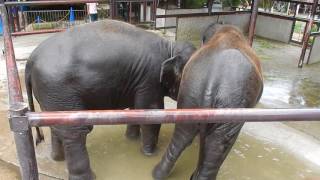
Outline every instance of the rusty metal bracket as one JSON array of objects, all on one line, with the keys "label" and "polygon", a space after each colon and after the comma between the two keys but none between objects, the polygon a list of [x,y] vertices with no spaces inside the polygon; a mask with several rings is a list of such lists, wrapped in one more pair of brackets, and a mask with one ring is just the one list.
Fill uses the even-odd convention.
[{"label": "rusty metal bracket", "polygon": [[15,104],[10,106],[9,111],[9,122],[11,130],[11,131],[16,132],[24,132],[29,130],[29,122],[27,117],[25,114],[27,113],[28,109],[28,107],[26,103],[17,103]]}]

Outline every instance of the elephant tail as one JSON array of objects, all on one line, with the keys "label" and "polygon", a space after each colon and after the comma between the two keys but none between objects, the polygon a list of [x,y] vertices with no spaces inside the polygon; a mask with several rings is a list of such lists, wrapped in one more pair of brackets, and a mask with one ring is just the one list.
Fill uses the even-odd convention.
[{"label": "elephant tail", "polygon": [[[29,108],[31,112],[35,112],[34,104],[33,99],[32,90],[31,75],[32,65],[32,61],[29,60],[26,65],[25,72],[25,82],[27,94],[28,98]],[[37,145],[43,141],[44,141],[44,137],[42,129],[38,127],[36,127],[36,145]]]},{"label": "elephant tail", "polygon": [[204,148],[207,132],[206,132],[208,124],[207,123],[204,123],[199,125],[200,127],[199,133],[200,139],[200,147],[199,154],[198,165],[197,167],[199,168],[204,159]]}]

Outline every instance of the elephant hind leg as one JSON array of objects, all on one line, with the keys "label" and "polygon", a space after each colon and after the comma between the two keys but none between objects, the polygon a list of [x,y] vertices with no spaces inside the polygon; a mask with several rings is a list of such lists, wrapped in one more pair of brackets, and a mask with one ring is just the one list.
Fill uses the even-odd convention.
[{"label": "elephant hind leg", "polygon": [[50,128],[51,132],[51,156],[53,160],[58,161],[63,161],[65,159],[63,145],[62,141],[59,137],[58,135],[53,128]]},{"label": "elephant hind leg", "polygon": [[69,180],[91,180],[95,179],[94,174],[91,169],[90,167],[90,163],[88,154],[86,146],[86,142],[87,134],[92,130],[92,126],[76,126],[71,127],[71,126],[66,128],[64,127],[60,127],[59,129],[60,133],[63,137],[63,142],[65,155],[67,163],[67,165],[69,173]]},{"label": "elephant hind leg", "polygon": [[140,125],[127,125],[126,134],[125,134],[128,139],[133,140],[138,139],[140,136]]},{"label": "elephant hind leg", "polygon": [[153,124],[149,125],[141,125],[142,137],[142,148],[141,150],[143,154],[149,156],[153,155],[156,149],[156,147],[158,142],[158,138],[161,126],[160,124]]},{"label": "elephant hind leg", "polygon": [[152,174],[154,178],[158,180],[166,178],[170,173],[175,163],[185,148],[189,146],[192,142],[198,131],[198,125],[196,124],[176,124],[173,136],[169,145],[165,153],[162,157],[161,162],[157,164],[153,170]]},{"label": "elephant hind leg", "polygon": [[244,123],[223,123],[221,124],[215,124],[210,128],[206,128],[206,136],[204,141],[200,144],[202,151],[199,152],[199,161],[198,166],[196,170],[192,175],[191,180],[210,180],[215,179],[222,164],[232,147],[235,142],[242,127]]}]

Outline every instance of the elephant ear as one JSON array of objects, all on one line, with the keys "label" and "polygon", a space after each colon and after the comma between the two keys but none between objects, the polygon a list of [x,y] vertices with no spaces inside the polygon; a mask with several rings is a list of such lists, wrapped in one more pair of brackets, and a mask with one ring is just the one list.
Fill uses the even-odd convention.
[{"label": "elephant ear", "polygon": [[181,55],[177,55],[173,57],[164,61],[161,66],[160,79],[160,83],[164,90],[165,95],[170,97],[174,100],[177,100],[177,98],[179,90],[180,83],[182,75],[183,68],[186,62],[187,61],[183,61],[183,57]]},{"label": "elephant ear", "polygon": [[165,83],[163,82],[168,81],[168,78],[173,75],[175,71],[175,67],[177,63],[177,58],[178,60],[177,56],[173,56],[175,57],[172,57],[168,59],[163,62],[162,62],[161,66],[160,75],[160,83]]}]

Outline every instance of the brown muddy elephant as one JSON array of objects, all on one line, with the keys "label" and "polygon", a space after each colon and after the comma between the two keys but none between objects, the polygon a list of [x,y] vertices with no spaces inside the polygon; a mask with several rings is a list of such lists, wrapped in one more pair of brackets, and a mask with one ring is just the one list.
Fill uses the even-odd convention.
[{"label": "brown muddy elephant", "polygon": [[[215,24],[208,27],[203,36],[203,46],[193,54],[184,69],[178,95],[178,109],[191,108],[253,108],[260,98],[263,90],[263,81],[259,59],[249,45],[246,39],[235,26]],[[191,180],[210,180],[215,179],[222,164],[236,140],[239,133],[244,123],[229,122],[231,123],[214,123],[202,124],[182,123],[176,124],[173,136],[167,149],[160,162],[156,166],[153,171],[153,177],[158,180],[166,178],[173,168],[176,161],[185,148],[191,144],[195,136],[200,132],[200,148],[198,164],[196,169],[191,176]]]}]

